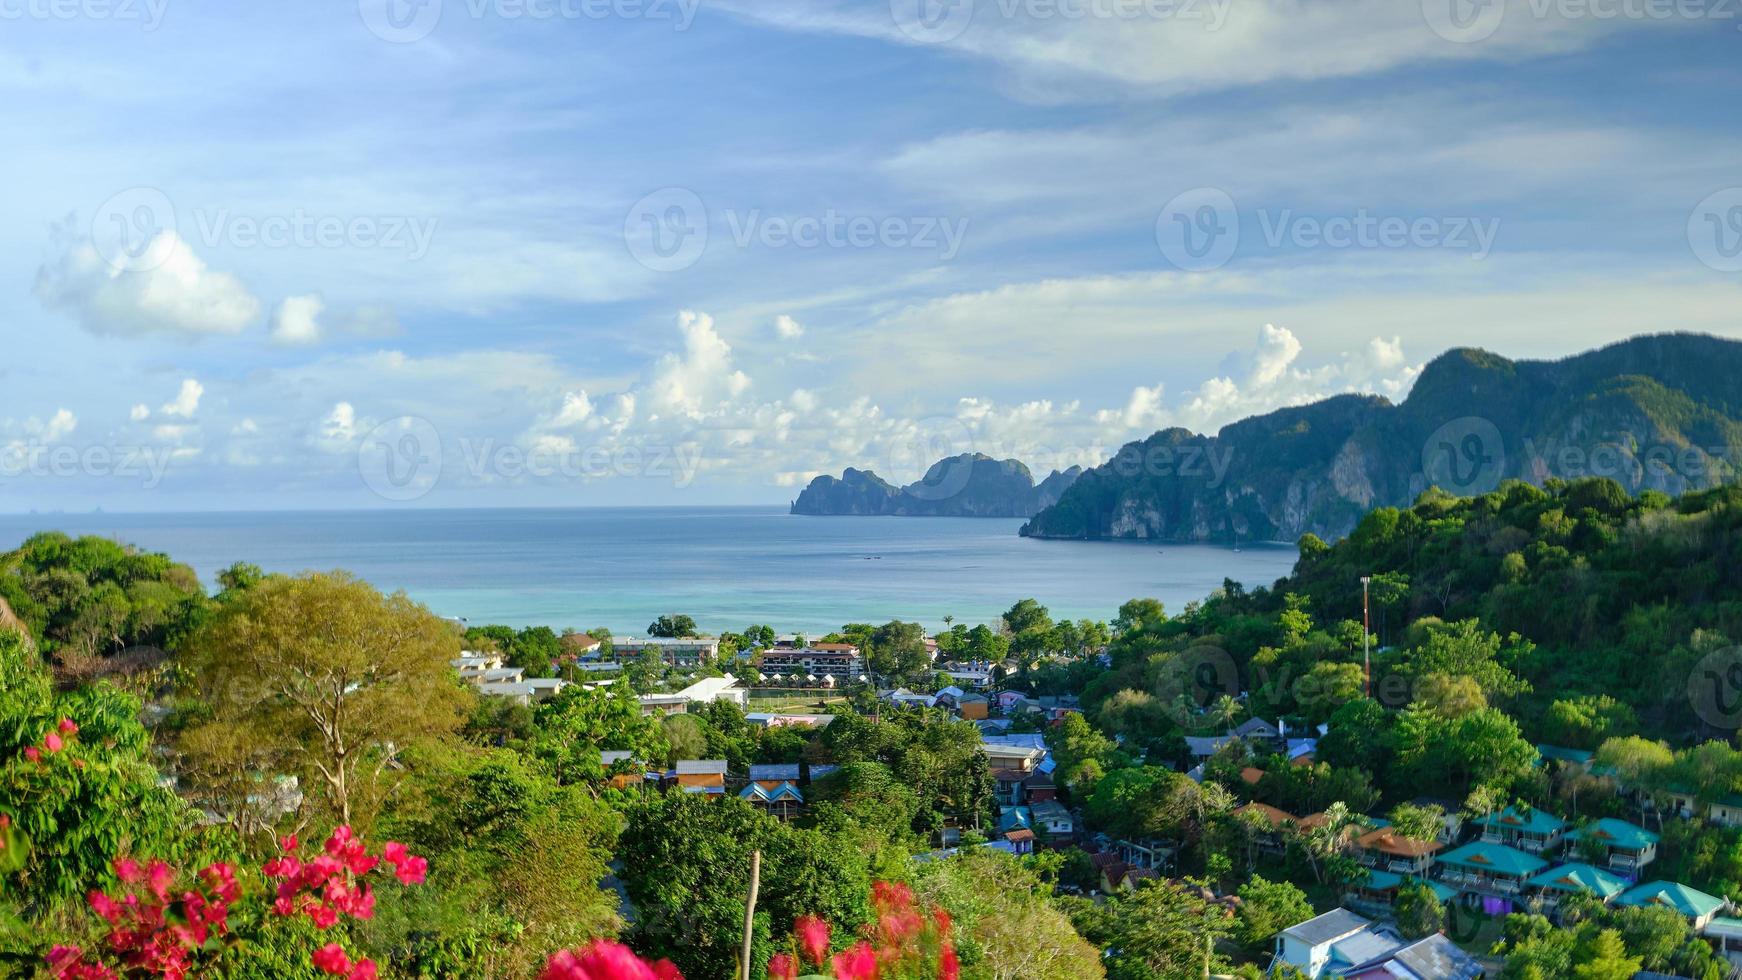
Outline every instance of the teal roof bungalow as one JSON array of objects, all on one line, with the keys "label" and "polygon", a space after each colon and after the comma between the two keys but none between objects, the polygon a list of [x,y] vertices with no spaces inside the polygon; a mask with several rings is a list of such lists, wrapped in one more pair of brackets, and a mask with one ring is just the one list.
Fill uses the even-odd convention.
[{"label": "teal roof bungalow", "polygon": [[1668,908],[1677,912],[1689,921],[1696,931],[1704,930],[1720,912],[1728,907],[1727,901],[1682,884],[1659,880],[1638,885],[1621,894],[1616,900],[1616,904],[1629,907]]},{"label": "teal roof bungalow", "polygon": [[1342,897],[1346,907],[1380,916],[1388,916],[1399,892],[1408,885],[1424,885],[1442,904],[1457,898],[1458,890],[1437,881],[1375,869],[1363,869],[1362,875],[1348,885]]},{"label": "teal roof bungalow", "polygon": [[1632,876],[1655,859],[1659,835],[1618,818],[1602,818],[1572,831],[1567,838],[1575,843],[1583,856],[1589,847],[1594,858],[1596,850],[1602,852],[1601,863],[1613,870]]},{"label": "teal roof bungalow", "polygon": [[1557,762],[1589,770],[1594,758],[1594,752],[1544,743],[1535,746],[1544,764]]},{"label": "teal roof bungalow", "polygon": [[1733,962],[1742,955],[1742,919],[1717,916],[1711,919],[1702,931],[1702,935],[1708,942],[1713,944],[1718,954]]},{"label": "teal roof bungalow", "polygon": [[1626,881],[1609,871],[1584,863],[1568,863],[1539,873],[1527,879],[1526,886],[1537,891],[1545,909],[1552,912],[1558,905],[1562,897],[1568,894],[1587,894],[1606,904],[1624,892],[1628,885]]},{"label": "teal roof bungalow", "polygon": [[1548,866],[1547,861],[1507,845],[1482,841],[1476,841],[1440,856],[1436,865],[1436,873],[1440,880],[1462,891],[1509,897],[1520,895],[1525,889],[1527,880]]},{"label": "teal roof bungalow", "polygon": [[1551,849],[1559,842],[1566,827],[1565,821],[1543,810],[1510,806],[1497,813],[1489,813],[1474,821],[1481,830],[1481,842],[1507,845],[1535,854]]}]

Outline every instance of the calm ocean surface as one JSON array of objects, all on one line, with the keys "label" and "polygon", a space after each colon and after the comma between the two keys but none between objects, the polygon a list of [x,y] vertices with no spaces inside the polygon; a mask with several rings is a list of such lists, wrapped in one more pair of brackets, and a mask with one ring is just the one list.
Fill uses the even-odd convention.
[{"label": "calm ocean surface", "polygon": [[1018,519],[791,517],[782,507],[468,510],[124,515],[104,514],[0,515],[0,550],[9,550],[31,533],[47,529],[112,537],[189,562],[210,587],[218,570],[242,559],[274,571],[346,568],[386,590],[403,589],[441,615],[513,625],[606,626],[619,635],[636,634],[661,613],[687,613],[708,631],[739,630],[753,623],[815,635],[851,621],[916,620],[936,630],[947,613],[968,624],[991,620],[1021,597],[1039,598],[1056,617],[1112,619],[1120,603],[1131,597],[1157,597],[1173,612],[1232,578],[1249,586],[1268,585],[1291,569],[1296,549],[1281,545],[1230,547],[1039,541],[1017,537]]}]

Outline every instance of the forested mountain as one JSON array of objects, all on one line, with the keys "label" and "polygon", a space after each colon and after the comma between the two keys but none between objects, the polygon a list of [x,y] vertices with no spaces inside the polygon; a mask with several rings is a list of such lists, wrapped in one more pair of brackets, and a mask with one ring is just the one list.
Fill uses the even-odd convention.
[{"label": "forested mountain", "polygon": [[1212,436],[1171,428],[1124,447],[1112,460],[1083,474],[1056,504],[1041,511],[1021,530],[1024,535],[1054,538],[1129,538],[1186,541],[1293,540],[1309,532],[1328,538],[1343,537],[1373,507],[1406,506],[1431,485],[1459,494],[1483,494],[1510,477],[1540,485],[1549,478],[1612,477],[1631,491],[1658,490],[1674,495],[1734,479],[1735,447],[1742,446],[1742,344],[1707,336],[1674,334],[1639,337],[1559,361],[1514,361],[1477,349],[1453,349],[1430,362],[1400,405],[1376,396],[1344,395],[1235,422]]},{"label": "forested mountain", "polygon": [[919,516],[1028,517],[1056,502],[1082,471],[1079,467],[1054,472],[1037,485],[1027,467],[1015,459],[998,460],[976,453],[945,458],[933,464],[920,481],[898,488],[870,471],[848,468],[840,478],[817,476],[791,505],[792,514],[830,516]]}]

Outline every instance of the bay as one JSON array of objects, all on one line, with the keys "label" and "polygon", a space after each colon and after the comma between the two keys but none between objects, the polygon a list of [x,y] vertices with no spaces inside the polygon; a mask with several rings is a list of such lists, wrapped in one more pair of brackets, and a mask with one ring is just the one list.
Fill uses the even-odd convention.
[{"label": "bay", "polygon": [[815,636],[849,622],[916,621],[939,630],[947,613],[963,623],[991,622],[1018,599],[1032,597],[1048,606],[1054,617],[1112,619],[1120,603],[1132,597],[1158,598],[1173,613],[1232,579],[1249,587],[1266,586],[1289,571],[1298,553],[1292,545],[1248,544],[1240,547],[1119,542],[1038,541],[1017,536],[1020,519],[802,517],[776,507],[650,507],[640,508],[319,511],[315,512],[0,515],[0,549],[8,550],[39,529],[106,536],[167,554],[194,567],[209,587],[219,570],[240,559],[276,572],[346,569],[386,590],[404,590],[439,614],[479,623],[610,628],[617,636],[638,634],[661,613],[688,613],[707,631],[740,630],[753,623]]}]

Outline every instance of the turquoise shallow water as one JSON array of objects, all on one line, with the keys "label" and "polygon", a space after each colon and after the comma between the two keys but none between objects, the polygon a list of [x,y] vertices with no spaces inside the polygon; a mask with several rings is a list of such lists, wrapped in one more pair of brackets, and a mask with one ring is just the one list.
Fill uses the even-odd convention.
[{"label": "turquoise shallow water", "polygon": [[1232,578],[1249,586],[1268,585],[1293,567],[1293,546],[1249,545],[1241,547],[1038,541],[1018,537],[1020,521],[1001,519],[797,517],[779,508],[635,508],[175,514],[60,514],[0,516],[0,550],[43,528],[115,537],[190,563],[210,585],[217,570],[243,559],[273,571],[346,568],[385,589],[403,589],[442,615],[513,625],[606,626],[619,634],[639,633],[660,613],[688,613],[710,632],[765,622],[779,631],[816,634],[850,621],[916,620],[935,630],[947,613],[968,624],[991,620],[1019,598],[1037,597],[1058,617],[1111,619],[1124,599],[1154,596],[1175,611]]}]

